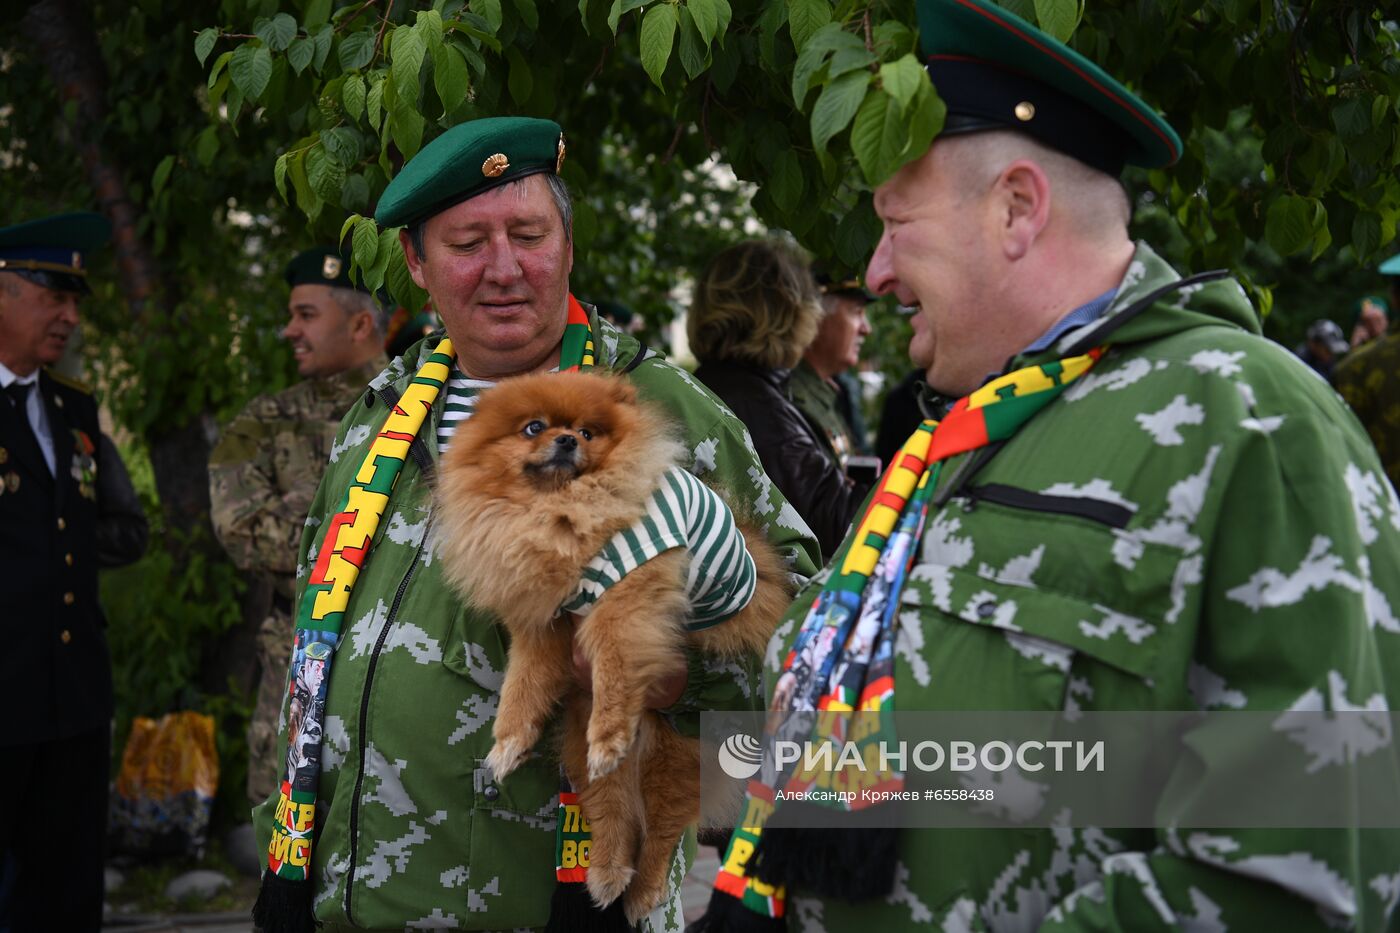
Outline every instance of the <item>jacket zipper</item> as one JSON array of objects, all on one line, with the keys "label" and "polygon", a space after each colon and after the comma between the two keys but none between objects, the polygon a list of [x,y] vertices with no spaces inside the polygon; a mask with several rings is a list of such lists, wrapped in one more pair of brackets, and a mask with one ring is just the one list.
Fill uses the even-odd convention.
[{"label": "jacket zipper", "polygon": [[1092,498],[1048,495],[1001,484],[989,483],[965,488],[963,494],[967,500],[965,507],[969,512],[980,501],[1023,510],[1066,515],[1090,520],[1115,529],[1124,529],[1134,514],[1133,510],[1121,505]]}]

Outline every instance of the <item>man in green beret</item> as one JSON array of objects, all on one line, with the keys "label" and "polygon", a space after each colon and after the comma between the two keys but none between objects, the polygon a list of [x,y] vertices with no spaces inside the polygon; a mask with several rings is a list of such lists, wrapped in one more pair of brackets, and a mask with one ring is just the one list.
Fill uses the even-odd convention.
[{"label": "man in green beret", "polygon": [[[1220,710],[1262,711],[1261,737],[1282,710],[1392,710],[1400,700],[1400,505],[1368,440],[1333,392],[1286,349],[1266,339],[1242,288],[1224,273],[1184,278],[1127,230],[1132,207],[1117,176],[1126,163],[1162,169],[1180,157],[1179,138],[1160,116],[1091,61],[988,0],[919,0],[920,45],[948,120],[929,150],[879,187],[873,200],[885,230],[866,272],[867,286],[916,309],[910,353],[934,390],[956,403],[931,436],[923,428],[906,444],[900,482],[929,476],[927,516],[909,511],[917,541],[905,581],[897,579],[888,681],[841,682],[841,694],[900,711],[1064,711],[1066,721],[1088,712],[1192,710],[1208,714],[1175,739],[1149,786],[1123,786],[1124,795],[1149,795],[1161,823],[1139,830],[1096,827],[1083,812],[1040,812],[1034,775],[972,770],[961,781],[1027,821],[1018,829],[851,829],[843,836],[766,829],[728,853],[705,929],[908,930],[1393,929],[1400,842],[1395,831],[1357,828],[1291,829],[1291,811],[1261,829],[1191,828],[1192,801],[1243,795],[1279,776],[1241,769],[1254,748],[1226,740]],[[793,623],[769,646],[767,679],[791,710],[800,699],[830,696],[811,678],[806,627]],[[842,586],[863,574],[893,580],[876,558],[889,526],[870,520],[848,539],[829,569]],[[1314,737],[1300,737],[1282,766],[1297,786],[1319,767]],[[836,655],[835,670],[864,668],[855,635]],[[818,593],[815,585],[798,598],[788,619],[801,624]],[[735,907],[773,923],[724,925]],[[857,637],[879,589],[862,589]],[[915,791],[934,778],[912,767],[902,778]],[[1387,721],[1381,754],[1393,752]],[[778,676],[794,645],[797,663]]]},{"label": "man in green beret", "polygon": [[281,334],[291,345],[302,381],[282,391],[255,397],[224,430],[210,458],[211,515],[217,536],[238,568],[260,576],[268,599],[258,637],[259,683],[257,703],[248,728],[249,756],[247,791],[256,804],[274,792],[281,751],[276,741],[288,662],[299,543],[307,511],[328,458],[336,458],[333,442],[341,418],[363,391],[364,384],[388,364],[383,350],[386,313],[374,296],[351,283],[348,258],[332,247],[315,247],[296,255],[283,271],[290,290],[287,323]]},{"label": "man in green beret", "polygon": [[[691,377],[613,326],[569,292],[573,253],[570,195],[558,172],[566,153],[560,126],[541,119],[490,118],[457,125],[429,144],[398,173],[379,202],[375,218],[382,227],[402,226],[401,240],[412,279],[427,290],[445,328],[391,363],[342,421],[331,462],[313,501],[298,553],[300,595],[334,580],[322,571],[329,533],[386,417],[407,393],[429,391],[415,373],[451,341],[451,365],[402,464],[366,558],[344,604],[345,628],[333,660],[325,702],[321,764],[303,766],[254,814],[261,848],[272,847],[259,917],[282,916],[309,909],[330,929],[537,929],[547,924],[556,887],[581,889],[590,846],[561,806],[560,775],[547,741],[501,781],[486,765],[507,654],[503,633],[490,616],[464,603],[446,583],[434,554],[432,481],[437,462],[482,391],[508,376],[577,369],[625,373],[644,396],[670,412],[687,453],[686,467],[761,522],[799,580],[814,573],[817,550],[809,530],[764,474],[742,425]],[[648,700],[686,732],[697,731],[699,709],[753,709],[761,702],[756,658],[722,664],[694,654],[682,675],[655,687]],[[679,885],[695,846],[691,836],[674,856],[669,885],[639,929],[680,931]],[[304,825],[313,799],[316,832],[308,838]],[[617,920],[625,899],[615,898],[609,916]],[[320,768],[308,783],[305,767]]]},{"label": "man in green beret", "polygon": [[79,323],[78,301],[89,293],[87,257],[110,239],[111,224],[98,214],[73,212],[0,229],[0,631],[0,709],[0,875],[10,875],[6,891],[0,892],[0,929],[97,931],[102,924],[113,696],[105,617],[98,601],[98,570],[136,561],[145,550],[148,532],[144,511],[114,445],[99,429],[98,406],[90,388],[53,372]]},{"label": "man in green beret", "polygon": [[[1334,385],[1356,414],[1374,443],[1392,484],[1400,488],[1400,367],[1400,334],[1387,331],[1382,325],[1378,337],[1356,348],[1337,365],[1333,375]],[[1400,256],[1393,256],[1381,264],[1378,271],[1389,281],[1390,307],[1400,307]],[[1383,323],[1387,320],[1384,312],[1378,306],[1372,314]],[[1383,305],[1384,301],[1366,300],[1373,305]]]}]

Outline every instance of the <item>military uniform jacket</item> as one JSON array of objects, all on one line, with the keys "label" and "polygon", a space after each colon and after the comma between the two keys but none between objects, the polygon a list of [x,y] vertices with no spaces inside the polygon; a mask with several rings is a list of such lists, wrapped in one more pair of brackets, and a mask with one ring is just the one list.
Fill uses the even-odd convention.
[{"label": "military uniform jacket", "polygon": [[841,402],[836,387],[824,380],[804,358],[792,371],[788,386],[793,403],[813,426],[817,434],[824,441],[829,457],[844,470],[849,456],[860,452],[841,410]]},{"label": "military uniform jacket", "polygon": [[363,366],[325,379],[307,379],[277,393],[258,396],[226,427],[210,458],[211,518],[218,538],[239,568],[274,574],[278,595],[289,602],[294,593],[298,546],[304,526],[304,519],[326,464],[340,457],[333,444],[341,418],[364,393],[366,383],[385,367],[387,360],[381,355]]},{"label": "military uniform jacket", "polygon": [[1371,437],[1393,485],[1400,481],[1400,334],[1389,334],[1353,351],[1338,363],[1333,372],[1333,380],[1338,391],[1353,409]]},{"label": "military uniform jacket", "polygon": [[[943,505],[932,507],[897,622],[895,705],[900,711],[1393,709],[1400,693],[1400,505],[1365,434],[1338,397],[1285,348],[1264,339],[1240,286],[1226,279],[1173,291],[1106,339],[1112,348],[1096,367],[1026,425]],[[790,930],[1220,930],[1386,928],[1400,892],[1400,833],[1380,830],[1190,829],[902,830],[894,892],[886,899],[852,905],[791,892]],[[1113,306],[1100,324],[1068,333],[1051,352],[1012,361],[1011,369],[1055,358],[1123,309],[1178,276],[1149,249],[1139,245]],[[1188,736],[1172,776],[1186,789],[1239,778],[1210,749],[1209,725]],[[810,591],[782,623],[770,664],[790,646]],[[940,484],[954,482],[975,451],[947,461]]]},{"label": "military uniform jacket", "polygon": [[0,565],[4,566],[3,606],[0,615],[5,647],[0,652],[0,707],[7,711],[0,719],[0,746],[62,739],[102,726],[112,715],[112,684],[104,618],[98,602],[98,568],[134,561],[145,550],[146,522],[114,447],[100,435],[95,399],[85,390],[42,371],[37,384],[52,436],[57,476],[50,474],[23,412],[0,399]]},{"label": "military uniform jacket", "polygon": [[[493,744],[491,734],[506,658],[503,630],[486,614],[464,605],[442,579],[433,546],[431,489],[413,456],[403,466],[346,612],[328,693],[312,867],[316,917],[332,927],[404,930],[416,926],[480,930],[543,927],[554,883],[555,817],[559,786],[557,764],[546,750],[497,785],[481,763]],[[692,456],[688,468],[755,516],[803,579],[817,572],[817,550],[806,525],[766,478],[743,425],[689,374],[652,355],[627,374],[643,395],[670,410]],[[335,443],[339,456],[329,465],[312,505],[297,572],[299,596],[330,519],[387,412],[385,399],[397,399],[440,336],[424,339],[373,381],[372,391],[347,414]],[[720,664],[694,656],[685,694],[673,710],[678,728],[695,733],[700,709],[757,709],[763,700],[756,657],[751,664]],[[622,369],[637,354],[638,343],[589,314],[599,344],[599,368]],[[419,435],[434,462],[444,398],[441,394]],[[266,850],[275,798],[254,810],[260,850]],[[679,898],[673,895],[660,928],[681,930]],[[676,858],[673,891],[679,886],[688,858]]]}]

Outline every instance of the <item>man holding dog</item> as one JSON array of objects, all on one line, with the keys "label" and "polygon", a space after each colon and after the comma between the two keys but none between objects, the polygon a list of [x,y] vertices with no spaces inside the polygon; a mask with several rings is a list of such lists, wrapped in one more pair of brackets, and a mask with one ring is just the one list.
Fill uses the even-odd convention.
[{"label": "man holding dog", "polygon": [[[689,469],[756,517],[799,578],[814,574],[816,547],[805,525],[767,480],[742,426],[704,388],[573,298],[568,287],[573,254],[570,200],[557,173],[566,147],[558,125],[542,119],[494,118],[458,125],[423,149],[396,177],[379,203],[376,218],[385,227],[398,226],[412,278],[428,291],[446,329],[423,340],[374,379],[341,424],[332,462],[312,503],[299,551],[297,658],[333,647],[317,781],[284,788],[255,811],[260,845],[273,851],[257,915],[279,929],[306,929],[312,913],[330,929],[436,926],[489,930],[542,927],[549,918],[557,868],[578,866],[579,858],[556,849],[560,787],[554,756],[543,748],[500,783],[485,766],[507,652],[499,626],[452,594],[434,557],[432,482],[438,456],[483,389],[509,376],[578,368],[624,372],[644,396],[670,411],[692,458]],[[684,731],[694,732],[700,709],[749,709],[762,704],[757,663],[719,667],[693,655],[684,678],[660,688],[652,699]],[[680,930],[678,887],[689,857],[678,851],[671,899],[643,922],[643,929]],[[338,637],[305,631],[301,619],[326,604],[343,615]],[[359,539],[368,550],[341,546],[371,507],[381,518]],[[393,461],[397,482],[380,486],[379,470]]]},{"label": "man holding dog", "polygon": [[[904,453],[933,487],[890,639],[895,653],[886,695],[896,710],[953,711],[1388,710],[1400,699],[1400,506],[1364,433],[1336,396],[1285,349],[1261,337],[1259,319],[1239,285],[1223,274],[1183,278],[1147,245],[1129,239],[1131,205],[1117,177],[1125,163],[1164,168],[1180,157],[1181,141],[1158,114],[1087,59],[987,0],[919,0],[920,43],[948,120],[930,149],[878,188],[874,203],[885,229],[866,274],[869,288],[916,309],[910,353],[935,390],[959,403],[932,434],[910,440]],[[1212,718],[1180,737],[1156,829],[1097,829],[1065,821],[1062,827],[970,830],[872,830],[862,845],[852,829],[840,846],[781,852],[783,835],[759,836],[759,888],[736,851],[720,876],[706,929],[908,930],[1384,929],[1394,922],[1400,847],[1392,830],[1345,828],[1192,829],[1169,820],[1172,802],[1248,789]],[[846,554],[880,550],[873,517],[861,522],[831,563],[832,580],[856,575]],[[768,683],[776,683],[781,661],[806,629],[793,624],[770,646]],[[795,601],[789,620],[810,619],[816,584]],[[731,925],[739,890],[744,908],[770,923]],[[784,697],[813,696],[798,664]],[[1291,764],[1301,777],[1310,761],[1300,748]],[[1393,754],[1387,726],[1380,754]]]}]

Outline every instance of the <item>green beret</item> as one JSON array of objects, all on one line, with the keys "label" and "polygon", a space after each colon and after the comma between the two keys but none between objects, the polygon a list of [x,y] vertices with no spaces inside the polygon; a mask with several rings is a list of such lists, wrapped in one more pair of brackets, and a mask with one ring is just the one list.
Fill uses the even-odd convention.
[{"label": "green beret", "polygon": [[394,178],[378,201],[375,219],[382,228],[416,224],[467,199],[533,173],[557,173],[563,162],[565,149],[562,131],[552,120],[518,117],[492,117],[459,124],[438,137],[410,160]]},{"label": "green beret", "polygon": [[353,283],[349,274],[351,264],[349,255],[329,246],[318,246],[301,252],[288,263],[284,270],[284,276],[289,286],[294,287],[303,284],[318,284],[367,291]]},{"label": "green beret", "polygon": [[1158,113],[1088,59],[1018,17],[984,0],[918,0],[920,43],[933,84],[948,108],[943,136],[993,129],[1015,129],[1110,175],[1119,175],[1125,163],[1158,169],[1178,160],[1183,147],[1177,134]]},{"label": "green beret", "polygon": [[111,238],[111,224],[103,216],[90,212],[77,212],[43,218],[0,229],[0,271],[13,272],[41,286],[61,291],[89,292],[85,254],[100,248]]},{"label": "green beret", "polygon": [[1382,263],[1379,268],[1379,272],[1383,275],[1388,276],[1400,276],[1400,254],[1391,257]]}]

